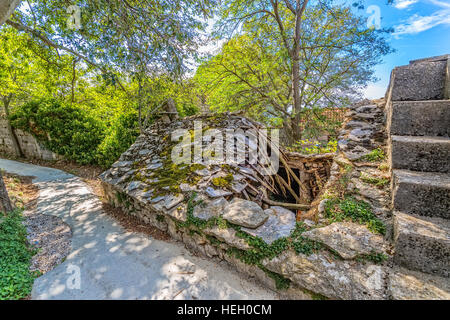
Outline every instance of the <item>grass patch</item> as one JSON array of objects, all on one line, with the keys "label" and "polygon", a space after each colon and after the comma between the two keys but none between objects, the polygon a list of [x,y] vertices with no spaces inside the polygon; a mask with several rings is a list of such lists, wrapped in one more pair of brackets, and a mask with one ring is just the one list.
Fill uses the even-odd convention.
[{"label": "grass patch", "polygon": [[381,161],[385,159],[385,155],[384,151],[380,148],[379,148],[372,150],[370,153],[362,157],[361,160],[369,161],[370,162],[374,162]]},{"label": "grass patch", "polygon": [[0,300],[16,300],[26,298],[30,294],[34,280],[40,273],[30,271],[31,258],[37,252],[28,246],[26,237],[27,233],[25,226],[22,223],[23,219],[21,210],[16,210],[1,218],[0,227]]},{"label": "grass patch", "polygon": [[360,179],[364,182],[374,185],[374,186],[382,188],[390,183],[390,179],[383,177],[374,177],[369,175],[362,172],[361,171]]},{"label": "grass patch", "polygon": [[386,231],[386,228],[383,222],[376,217],[368,203],[354,199],[353,197],[348,196],[343,199],[334,199],[326,202],[325,213],[330,222],[337,222],[350,220],[357,223],[366,225],[370,231],[384,235]]}]

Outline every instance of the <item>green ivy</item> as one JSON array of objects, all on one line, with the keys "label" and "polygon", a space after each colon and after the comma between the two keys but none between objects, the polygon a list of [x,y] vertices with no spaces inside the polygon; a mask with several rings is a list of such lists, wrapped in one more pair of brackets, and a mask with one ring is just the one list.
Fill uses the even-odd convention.
[{"label": "green ivy", "polygon": [[22,223],[22,212],[19,210],[15,210],[2,219],[0,223],[0,300],[14,300],[26,298],[30,294],[34,280],[39,274],[36,272],[30,272],[31,258],[36,252],[29,247],[26,238],[27,233],[26,228]]},{"label": "green ivy", "polygon": [[376,217],[372,210],[370,205],[366,202],[357,200],[352,197],[348,196],[343,199],[336,198],[326,202],[325,211],[326,216],[330,219],[330,222],[337,222],[350,220],[356,223],[367,225],[367,226],[370,231],[384,235],[386,231],[386,227],[382,221]]}]

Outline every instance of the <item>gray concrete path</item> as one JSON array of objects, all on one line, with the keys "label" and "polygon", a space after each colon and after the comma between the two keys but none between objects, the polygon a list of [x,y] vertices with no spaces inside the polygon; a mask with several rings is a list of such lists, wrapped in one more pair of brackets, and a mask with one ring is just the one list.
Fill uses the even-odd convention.
[{"label": "gray concrete path", "polygon": [[40,277],[33,284],[32,299],[275,299],[279,298],[277,294],[245,278],[227,266],[193,256],[180,243],[159,241],[148,237],[142,234],[126,232],[115,220],[104,213],[99,200],[81,179],[63,171],[7,160],[0,159],[0,168],[7,172],[25,176],[35,176],[33,182],[38,186],[40,191],[36,210],[44,214],[57,216],[70,226],[72,233],[72,250],[64,262],[51,271]]}]

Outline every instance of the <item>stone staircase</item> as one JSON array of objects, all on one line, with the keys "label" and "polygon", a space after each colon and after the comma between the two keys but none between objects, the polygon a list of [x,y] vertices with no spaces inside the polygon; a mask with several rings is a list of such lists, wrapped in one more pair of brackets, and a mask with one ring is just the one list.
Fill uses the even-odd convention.
[{"label": "stone staircase", "polygon": [[[413,277],[420,283],[417,274],[425,273],[426,283],[416,286],[423,288],[430,285],[431,276],[439,289],[434,292],[427,287],[425,298],[440,298],[444,297],[448,299],[450,276],[450,98],[450,55],[444,56],[412,61],[409,65],[395,68],[392,73],[391,82],[387,97],[387,121],[390,138],[390,157],[392,172],[392,203],[394,215],[394,238],[395,250],[394,261],[400,271],[390,280],[397,283],[391,284],[393,298],[404,298],[405,287],[401,291],[401,285],[411,287],[411,283],[403,280]],[[423,292],[418,297],[424,299]]]}]

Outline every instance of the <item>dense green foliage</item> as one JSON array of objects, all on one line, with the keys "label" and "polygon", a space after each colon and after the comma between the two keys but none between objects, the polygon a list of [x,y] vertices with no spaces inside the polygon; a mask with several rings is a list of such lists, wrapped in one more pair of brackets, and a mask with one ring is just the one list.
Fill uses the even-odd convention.
[{"label": "dense green foliage", "polygon": [[33,282],[36,275],[29,270],[31,261],[34,251],[28,247],[26,236],[26,228],[22,223],[22,211],[16,210],[4,217],[1,213],[0,216],[0,300],[13,300],[26,298],[30,294]]},{"label": "dense green foliage", "polygon": [[70,159],[72,159],[82,164],[87,164],[95,162],[97,148],[104,138],[104,125],[89,115],[83,110],[70,105],[65,104],[53,99],[43,100],[31,101],[15,109],[10,118],[13,126],[30,132],[47,146],[51,150]]},{"label": "dense green foliage", "polygon": [[105,133],[105,137],[98,147],[96,157],[98,165],[99,164],[103,167],[108,167],[119,158],[122,153],[125,152],[136,139],[139,134],[138,125],[138,118],[137,111],[133,109],[129,109],[119,113],[118,113],[112,121],[112,125],[107,128]]},{"label": "dense green foliage", "polygon": [[[358,97],[359,92],[374,78],[374,66],[380,62],[382,57],[392,51],[385,38],[385,30],[367,29],[365,18],[349,4],[328,0],[325,6],[311,0],[301,13],[294,9],[307,1],[254,1],[178,0],[136,1],[76,0],[69,3],[81,9],[80,21],[71,21],[65,0],[33,0],[23,4],[0,30],[0,102],[6,113],[13,112],[16,125],[33,133],[54,151],[80,163],[94,163],[107,167],[130,145],[146,123],[155,120],[158,108],[169,98],[174,100],[180,115],[187,116],[206,108],[216,112],[244,110],[247,116],[282,129],[281,138],[285,145],[293,146],[302,139],[328,134],[333,138],[340,123],[325,116],[324,108],[345,106]],[[225,41],[219,53],[204,59],[198,47],[211,37],[218,36]],[[52,114],[41,107],[39,123],[32,123],[37,127],[25,128],[36,115],[28,103],[36,105],[43,102],[58,109],[55,124],[51,124]],[[214,14],[216,8],[217,26],[211,34],[206,34],[207,19]],[[78,28],[68,21],[81,23]]]},{"label": "dense green foliage", "polygon": [[[367,29],[366,19],[349,5],[331,1],[325,7],[311,0],[300,18],[294,8],[305,1],[237,1],[224,1],[224,5],[220,8],[219,31],[232,29],[234,33],[230,40],[225,42],[220,52],[201,65],[196,74],[197,81],[202,85],[207,103],[216,111],[237,110],[245,110],[248,115],[272,125],[283,127],[285,144],[290,145],[304,135],[315,136],[317,129],[321,127],[320,108],[345,106],[358,97],[358,92],[374,79],[374,66],[379,63],[382,56],[391,52],[384,30]],[[300,122],[306,118],[309,124],[305,128],[310,132],[301,132]],[[324,130],[334,129],[332,124],[325,123]],[[300,19],[301,25],[298,34],[293,35]],[[299,44],[297,55],[293,47]],[[299,95],[296,99],[294,93],[297,89]],[[294,79],[299,80],[293,89]],[[299,73],[294,77],[294,71]]]}]

